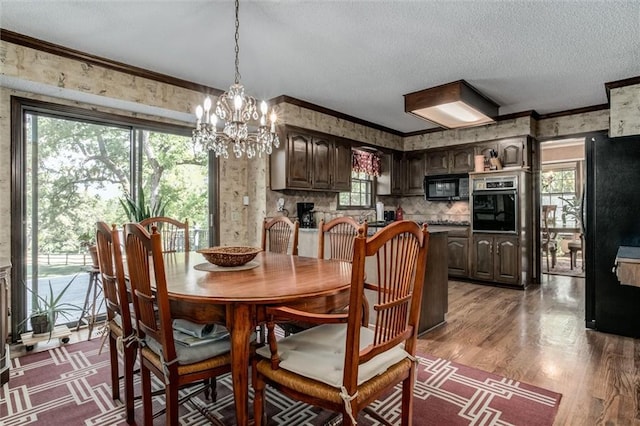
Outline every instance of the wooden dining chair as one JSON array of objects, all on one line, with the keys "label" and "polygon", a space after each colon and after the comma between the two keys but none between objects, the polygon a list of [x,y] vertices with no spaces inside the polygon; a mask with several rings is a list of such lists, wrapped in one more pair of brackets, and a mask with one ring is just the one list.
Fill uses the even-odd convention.
[{"label": "wooden dining chair", "polygon": [[[363,235],[367,235],[367,222],[359,223],[354,219],[349,217],[340,217],[332,220],[326,223],[322,220],[318,223],[318,253],[317,257],[320,259],[330,259],[351,262],[353,258],[353,253],[354,241],[362,227]],[[296,321],[292,321],[278,324],[284,331],[285,336],[305,330],[313,326],[313,324],[307,324]],[[345,303],[339,306],[334,305],[330,309],[331,312],[336,312],[343,311],[348,305],[348,299]],[[365,302],[364,310],[365,320],[368,320],[368,306]]]},{"label": "wooden dining chair", "polygon": [[367,235],[368,226],[366,221],[361,224],[351,217],[338,217],[326,223],[322,219],[318,225],[318,253],[317,257],[320,259],[325,259],[325,246],[328,246],[328,258],[331,259],[347,261],[351,262],[353,258],[353,248],[355,239],[357,236],[360,228],[363,227],[364,235]]},{"label": "wooden dining chair", "polygon": [[151,226],[156,226],[161,236],[164,253],[183,252],[190,252],[189,229],[188,218],[183,223],[170,217],[158,216],[156,217],[151,217],[140,221],[140,225],[144,227],[149,231]]},{"label": "wooden dining chair", "polygon": [[[208,381],[213,380],[218,376],[231,371],[230,342],[228,338],[213,340],[191,346],[181,344],[177,345],[174,338],[173,321],[170,308],[165,271],[161,237],[156,227],[152,226],[150,234],[142,225],[135,223],[125,224],[125,245],[130,284],[131,283],[139,344],[139,351],[141,368],[144,421],[146,425],[151,425],[153,421],[151,391],[151,372],[165,384],[166,412],[166,424],[178,424],[178,412],[179,406],[178,389],[195,382],[204,381],[204,385],[189,394],[191,396],[207,389]],[[215,422],[215,418],[208,419]]]},{"label": "wooden dining chair", "polygon": [[[115,225],[110,228],[105,222],[97,222],[96,227],[96,241],[98,257],[98,265],[100,273],[107,314],[107,330],[109,343],[112,399],[120,399],[120,381],[122,377],[124,384],[124,401],[126,412],[126,421],[130,424],[134,423],[134,368],[137,348],[135,331],[133,326],[129,301],[129,294],[126,286],[119,233]],[[118,347],[121,346],[123,361],[123,375],[119,374]]]},{"label": "wooden dining chair", "polygon": [[[412,421],[413,401],[413,389],[416,373],[415,354],[429,237],[426,225],[421,228],[414,221],[398,221],[388,226],[369,239],[362,232],[355,238],[349,309],[347,313],[318,315],[287,307],[267,308],[268,345],[258,349],[252,365],[254,396],[254,421],[257,426],[265,424],[265,388],[267,384],[295,399],[341,413],[345,424],[355,425],[357,414],[383,393],[402,382],[401,425],[410,425]],[[319,323],[317,326],[277,341],[274,330],[275,321],[286,318]],[[368,327],[363,323],[362,310],[365,288],[374,291],[377,296],[373,308],[377,313],[375,322]],[[377,277],[367,276],[365,281],[365,263],[367,259],[377,264]],[[369,414],[380,419],[378,415],[367,410]]]},{"label": "wooden dining chair", "polygon": [[263,250],[276,253],[289,253],[293,255],[298,255],[299,224],[297,220],[293,221],[285,216],[279,216],[271,219],[265,218],[263,222],[262,241],[261,246]]}]

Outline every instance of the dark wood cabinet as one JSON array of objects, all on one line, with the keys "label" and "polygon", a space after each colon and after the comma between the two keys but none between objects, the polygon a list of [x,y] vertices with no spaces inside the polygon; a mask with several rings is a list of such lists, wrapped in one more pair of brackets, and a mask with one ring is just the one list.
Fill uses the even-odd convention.
[{"label": "dark wood cabinet", "polygon": [[313,146],[311,136],[297,133],[292,133],[287,136],[286,150],[287,148],[287,162],[285,166],[286,174],[286,186],[290,188],[305,189],[312,189]]},{"label": "dark wood cabinet", "polygon": [[432,175],[445,174],[449,173],[449,150],[431,150],[426,152],[426,175]]},{"label": "dark wood cabinet", "polygon": [[449,157],[450,155],[450,173],[467,173],[473,170],[474,166],[474,151],[472,147],[462,147],[464,148],[454,149],[450,150]]},{"label": "dark wood cabinet", "polygon": [[468,145],[464,145],[456,148],[444,150],[441,149],[426,151],[426,174],[429,175],[467,173],[473,170],[474,164],[473,155],[474,157],[474,148]]},{"label": "dark wood cabinet", "polygon": [[475,145],[475,155],[483,155],[489,159],[491,150],[495,150],[502,162],[503,167],[523,167],[529,165],[526,154],[527,150],[527,139],[519,138],[513,138],[507,139],[480,143]]},{"label": "dark wood cabinet", "polygon": [[519,240],[517,236],[510,236],[498,234],[491,234],[477,233],[473,235],[472,260],[472,270],[471,277],[476,279],[507,284],[519,284],[520,278],[520,251]]},{"label": "dark wood cabinet", "polygon": [[325,138],[317,137],[312,137],[311,141],[313,145],[312,164],[313,164],[312,185],[313,189],[323,189],[327,190],[331,189],[332,172],[334,171],[333,160],[334,143]]},{"label": "dark wood cabinet", "polygon": [[403,152],[394,151],[382,155],[382,167],[381,176],[376,179],[376,195],[389,195],[400,196],[405,194],[406,182],[407,177],[405,157]]},{"label": "dark wood cabinet", "polygon": [[469,240],[465,237],[455,237],[449,236],[448,241],[448,275],[454,277],[461,277],[465,278],[469,276],[469,269],[468,264],[469,258],[468,254],[469,248]]},{"label": "dark wood cabinet", "polygon": [[8,341],[9,305],[9,284],[10,264],[8,260],[0,259],[0,387],[10,380],[9,379],[10,358]]},{"label": "dark wood cabinet", "polygon": [[352,151],[351,144],[343,141],[336,141],[334,152],[334,170],[333,177],[331,184],[332,189],[346,192],[351,191],[351,181],[352,159]]},{"label": "dark wood cabinet", "polygon": [[405,164],[404,170],[406,171],[404,191],[403,192],[404,195],[424,195],[424,186],[423,188],[425,172],[425,152],[405,152],[404,166]]},{"label": "dark wood cabinet", "polygon": [[271,155],[270,161],[271,167],[271,190],[277,190],[290,189],[328,191],[334,192],[341,191],[351,191],[351,146],[349,142],[328,135],[285,126],[281,133],[281,139],[285,142],[283,147],[274,151]]},{"label": "dark wood cabinet", "polygon": [[523,159],[524,150],[525,148],[521,139],[508,139],[508,140],[499,141],[498,148],[499,155],[502,161],[503,167],[521,167],[525,165]]}]

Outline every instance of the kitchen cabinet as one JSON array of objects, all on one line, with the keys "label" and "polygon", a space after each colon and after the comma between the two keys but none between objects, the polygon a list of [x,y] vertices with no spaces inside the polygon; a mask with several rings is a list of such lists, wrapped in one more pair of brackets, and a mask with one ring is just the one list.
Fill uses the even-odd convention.
[{"label": "kitchen cabinet", "polygon": [[332,153],[334,146],[332,141],[322,137],[312,137],[311,142],[313,146],[312,151],[312,163],[313,167],[312,180],[312,187],[315,189],[322,189],[327,190],[331,189],[332,167],[331,168]]},{"label": "kitchen cabinet", "polygon": [[448,241],[448,275],[451,277],[469,278],[469,269],[468,265],[469,261],[469,239],[466,237],[459,237],[449,236]]},{"label": "kitchen cabinet", "polygon": [[526,154],[526,150],[528,142],[526,138],[512,138],[508,139],[480,143],[475,145],[475,155],[483,155],[489,159],[491,150],[495,150],[502,162],[503,167],[523,167],[529,165],[528,157]]},{"label": "kitchen cabinet", "polygon": [[426,174],[430,175],[447,174],[449,171],[449,151],[445,150],[429,150],[426,154]]},{"label": "kitchen cabinet", "polygon": [[424,191],[425,161],[425,156],[424,152],[413,151],[405,153],[404,164],[404,169],[406,172],[404,189],[403,194],[406,195],[419,195],[424,196]]},{"label": "kitchen cabinet", "polygon": [[[424,191],[422,187],[424,176],[424,156],[408,153],[412,165],[408,166],[407,158],[403,152],[395,151],[383,154],[381,167],[382,167],[381,176],[376,179],[377,183],[376,190],[376,195],[392,195],[396,196],[409,195],[424,195]],[[412,187],[412,194],[407,193],[407,187]],[[407,179],[411,179],[411,183],[407,185]],[[414,170],[409,173],[409,169]]]},{"label": "kitchen cabinet", "polygon": [[453,149],[449,151],[450,163],[450,173],[467,173],[474,169],[474,151],[472,147],[463,147],[461,148]]},{"label": "kitchen cabinet", "polygon": [[430,150],[426,152],[426,175],[450,174],[467,173],[473,170],[474,164],[473,158],[474,154],[474,147],[467,145],[445,150],[440,149],[436,150]]},{"label": "kitchen cabinet", "polygon": [[9,285],[10,263],[7,259],[0,259],[0,387],[10,380],[9,379],[10,358],[8,340],[8,334],[9,312],[8,308],[9,302],[8,298],[9,294]]},{"label": "kitchen cabinet", "polygon": [[331,182],[331,186],[334,190],[347,192],[351,191],[351,181],[352,159],[352,148],[350,142],[340,141],[339,140],[335,142],[334,156],[334,169],[333,178]]},{"label": "kitchen cabinet", "polygon": [[351,144],[347,141],[338,139],[333,136],[291,127],[286,125],[280,133],[280,138],[284,145],[274,151],[270,156],[271,172],[271,190],[293,189],[337,192],[342,191],[351,191]]},{"label": "kitchen cabinet", "polygon": [[518,237],[509,235],[484,233],[474,233],[473,238],[471,269],[472,269],[471,278],[505,284],[520,284],[520,246]]}]

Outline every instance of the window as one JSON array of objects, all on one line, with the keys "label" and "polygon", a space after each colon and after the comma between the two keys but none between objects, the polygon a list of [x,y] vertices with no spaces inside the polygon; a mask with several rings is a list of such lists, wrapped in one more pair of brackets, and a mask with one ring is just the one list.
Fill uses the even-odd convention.
[{"label": "window", "polygon": [[[29,326],[20,324],[33,308],[33,300],[39,292],[49,290],[49,283],[56,293],[77,274],[72,290],[66,293],[62,301],[82,307],[89,280],[87,269],[92,259],[86,246],[92,244],[97,220],[121,225],[129,220],[120,202],[126,195],[133,194],[138,199],[143,189],[147,201],[159,196],[166,206],[165,214],[181,220],[189,219],[191,248],[209,247],[215,240],[215,232],[208,220],[210,207],[214,206],[217,197],[211,188],[215,188],[216,164],[209,153],[194,150],[187,128],[13,97],[12,109],[20,118],[13,123],[16,140],[13,163],[18,171],[12,175],[12,229],[17,230],[12,236],[12,252],[23,254],[13,267],[12,289],[17,296],[12,307],[12,330],[27,330]],[[73,325],[80,315],[79,311],[76,318],[58,318],[59,323],[67,322]]]},{"label": "window", "polygon": [[373,208],[373,177],[363,172],[358,172],[352,171],[351,180],[351,192],[340,192],[338,199],[338,208]]},{"label": "window", "polygon": [[556,225],[566,227],[579,227],[579,195],[577,191],[577,178],[576,167],[564,165],[544,170],[541,175],[541,201],[542,205],[557,205]]}]

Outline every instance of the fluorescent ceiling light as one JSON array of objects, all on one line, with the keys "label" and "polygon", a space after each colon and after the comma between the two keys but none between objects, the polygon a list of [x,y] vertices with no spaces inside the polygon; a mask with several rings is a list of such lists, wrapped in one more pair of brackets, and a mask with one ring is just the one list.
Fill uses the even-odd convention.
[{"label": "fluorescent ceiling light", "polygon": [[469,127],[486,124],[493,123],[498,114],[498,105],[483,95],[465,81],[460,80],[455,82],[404,95],[405,101],[405,111],[444,127],[451,128]]}]

